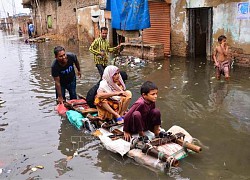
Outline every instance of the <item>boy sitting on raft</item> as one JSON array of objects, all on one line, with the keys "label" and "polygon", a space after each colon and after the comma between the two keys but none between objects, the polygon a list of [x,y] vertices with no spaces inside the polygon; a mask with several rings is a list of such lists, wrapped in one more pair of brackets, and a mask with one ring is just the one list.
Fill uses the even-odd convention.
[{"label": "boy sitting on raft", "polygon": [[124,134],[124,138],[126,141],[130,141],[132,134],[139,134],[139,136],[145,136],[144,131],[150,130],[151,131],[157,136],[159,135],[161,122],[161,114],[158,108],[157,110],[155,106],[156,99],[157,101],[158,88],[154,83],[150,81],[146,81],[141,87],[141,96],[131,107],[129,111],[125,114],[124,119],[124,129],[123,127]]}]

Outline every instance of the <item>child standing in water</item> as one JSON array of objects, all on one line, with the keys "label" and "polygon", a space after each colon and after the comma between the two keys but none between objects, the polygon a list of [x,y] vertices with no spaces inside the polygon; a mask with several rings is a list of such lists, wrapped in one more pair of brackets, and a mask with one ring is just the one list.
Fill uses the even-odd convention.
[{"label": "child standing in water", "polygon": [[226,40],[227,40],[226,36],[222,35],[218,37],[218,39],[219,45],[217,45],[214,51],[213,55],[213,59],[215,63],[216,73],[216,77],[219,81],[222,73],[227,81],[229,79],[229,75],[230,63],[227,58],[228,52],[228,46]]}]

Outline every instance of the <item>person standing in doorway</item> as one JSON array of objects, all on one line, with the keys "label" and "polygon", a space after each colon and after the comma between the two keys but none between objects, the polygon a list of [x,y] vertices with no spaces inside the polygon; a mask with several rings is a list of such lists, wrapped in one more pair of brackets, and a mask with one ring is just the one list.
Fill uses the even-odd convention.
[{"label": "person standing in doorway", "polygon": [[32,38],[34,34],[34,25],[31,23],[29,23],[28,26],[28,30],[29,38]]},{"label": "person standing in doorway", "polygon": [[70,97],[70,99],[77,99],[76,88],[76,77],[75,73],[74,64],[76,67],[78,72],[77,74],[80,79],[81,75],[80,66],[76,55],[72,53],[68,52],[66,53],[64,48],[60,46],[56,46],[54,49],[55,58],[56,58],[53,62],[51,68],[51,73],[53,77],[55,82],[56,96],[58,103],[62,103],[66,100],[65,93],[66,89],[68,90]]},{"label": "person standing in doorway", "polygon": [[229,80],[229,76],[230,64],[229,60],[227,59],[228,53],[228,46],[226,40],[227,40],[226,36],[222,35],[218,37],[218,42],[219,44],[215,47],[213,55],[213,59],[215,63],[216,73],[216,78],[219,80],[221,76],[221,74],[224,75],[226,80]]},{"label": "person standing in doorway", "polygon": [[19,37],[22,37],[23,33],[22,29],[21,28],[20,26],[18,30]]},{"label": "person standing in doorway", "polygon": [[108,41],[107,42],[108,28],[106,27],[101,27],[101,32],[100,30],[101,35],[100,37],[94,40],[89,49],[90,52],[94,54],[94,61],[99,73],[101,77],[101,79],[105,68],[107,67],[108,63],[108,53],[113,52],[119,49],[120,49],[120,45],[119,45],[116,47],[111,48]]}]

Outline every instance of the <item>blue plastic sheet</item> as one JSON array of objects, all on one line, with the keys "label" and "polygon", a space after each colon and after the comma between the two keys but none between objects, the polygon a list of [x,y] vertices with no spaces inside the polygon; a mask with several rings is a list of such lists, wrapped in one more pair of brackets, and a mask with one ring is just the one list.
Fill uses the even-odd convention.
[{"label": "blue plastic sheet", "polygon": [[69,110],[66,112],[67,118],[71,124],[79,130],[82,128],[83,124],[82,119],[84,118],[81,113],[78,112],[73,110]]},{"label": "blue plastic sheet", "polygon": [[140,30],[145,29],[150,27],[150,19],[148,5],[148,0],[114,0],[110,1],[107,1],[107,9],[111,6],[112,23],[112,27],[116,29],[123,30]]}]

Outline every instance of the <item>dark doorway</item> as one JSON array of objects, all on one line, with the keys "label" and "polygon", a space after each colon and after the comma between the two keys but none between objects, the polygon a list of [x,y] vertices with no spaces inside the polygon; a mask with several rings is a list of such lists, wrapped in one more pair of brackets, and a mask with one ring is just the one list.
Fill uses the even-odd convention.
[{"label": "dark doorway", "polygon": [[189,15],[189,55],[192,57],[200,57],[211,56],[212,54],[211,50],[212,44],[212,8],[190,8],[192,9],[188,9]]},{"label": "dark doorway", "polygon": [[119,44],[123,42],[125,42],[125,37],[124,37],[120,35],[116,32],[116,29],[112,29],[113,34],[112,32],[113,38],[113,46],[117,46]]}]

